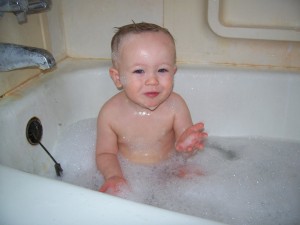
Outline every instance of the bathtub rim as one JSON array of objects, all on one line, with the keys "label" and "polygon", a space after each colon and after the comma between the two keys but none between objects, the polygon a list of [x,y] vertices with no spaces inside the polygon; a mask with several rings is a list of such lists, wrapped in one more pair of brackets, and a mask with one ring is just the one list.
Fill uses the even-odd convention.
[{"label": "bathtub rim", "polygon": [[[274,66],[260,65],[245,64],[223,63],[202,63],[190,61],[181,61],[177,60],[176,64],[179,69],[188,67],[189,68],[209,68],[226,69],[241,70],[254,71],[252,70],[264,71],[284,73],[290,73],[300,75],[300,68],[296,67],[286,67],[286,68],[278,66],[278,67]],[[112,67],[111,59],[95,58],[85,58],[67,57],[63,58],[65,59],[60,60],[54,68],[46,71],[42,71],[38,74],[37,74],[23,82],[17,86],[12,88],[0,96],[0,103],[4,99],[12,95],[20,89],[22,89],[36,80],[43,78],[50,74],[55,73],[60,65],[71,62],[78,62],[83,61],[87,62],[90,61],[95,62],[99,62],[99,66]]]}]

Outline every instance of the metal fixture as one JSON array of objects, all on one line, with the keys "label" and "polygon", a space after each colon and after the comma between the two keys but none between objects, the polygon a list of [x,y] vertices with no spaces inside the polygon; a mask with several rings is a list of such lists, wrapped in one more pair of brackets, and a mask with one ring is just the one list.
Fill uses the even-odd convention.
[{"label": "metal fixture", "polygon": [[44,49],[13,44],[5,43],[0,43],[0,71],[8,71],[16,69],[31,67],[38,67],[43,70],[53,68],[56,64],[55,60],[51,53]]},{"label": "metal fixture", "polygon": [[15,14],[19,23],[23,23],[27,21],[27,14],[38,13],[44,11],[49,10],[51,6],[51,0],[0,0],[0,16],[1,16],[6,12],[11,12]]},{"label": "metal fixture", "polygon": [[49,152],[46,148],[41,142],[41,141],[43,134],[43,128],[41,122],[37,117],[33,117],[28,121],[26,129],[26,137],[28,141],[31,145],[37,145],[39,144],[45,151],[55,164],[55,168],[56,174],[57,176],[61,176],[63,172],[63,170],[60,165]]}]

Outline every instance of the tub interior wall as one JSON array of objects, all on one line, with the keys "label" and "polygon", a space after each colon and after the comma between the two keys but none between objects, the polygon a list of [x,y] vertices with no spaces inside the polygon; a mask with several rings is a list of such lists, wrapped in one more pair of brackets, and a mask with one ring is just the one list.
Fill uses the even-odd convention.
[{"label": "tub interior wall", "polygon": [[[203,121],[206,125],[207,132],[212,136],[260,136],[272,138],[279,138],[300,141],[300,123],[298,119],[300,112],[300,104],[298,100],[300,93],[300,78],[297,74],[256,70],[219,68],[179,65],[179,69],[175,77],[175,83],[174,90],[184,97],[190,109],[194,122]],[[39,146],[31,146],[27,141],[25,135],[26,124],[31,117],[36,116],[41,120],[44,129],[42,143],[51,151],[62,130],[71,124],[84,119],[97,117],[100,107],[112,96],[118,92],[108,74],[109,61],[67,59],[60,64],[52,74],[42,76],[25,85],[0,102],[0,125],[1,129],[0,158],[2,164],[31,173],[42,174],[53,168],[53,164],[49,157],[45,154]]]},{"label": "tub interior wall", "polygon": [[42,174],[48,171],[53,163],[39,145],[30,145],[26,138],[25,132],[27,123],[29,119],[35,116],[41,120],[43,127],[43,136],[41,141],[46,148],[51,152],[61,130],[75,122],[87,118],[92,118],[96,117],[101,105],[106,101],[108,96],[111,96],[117,92],[108,74],[108,63],[103,63],[101,68],[94,62],[86,61],[79,66],[76,63],[59,66],[59,74],[51,75],[36,79],[28,84],[24,85],[21,89],[17,90],[1,102],[1,119],[0,123],[1,129],[1,152],[0,156],[2,164],[36,174]]}]

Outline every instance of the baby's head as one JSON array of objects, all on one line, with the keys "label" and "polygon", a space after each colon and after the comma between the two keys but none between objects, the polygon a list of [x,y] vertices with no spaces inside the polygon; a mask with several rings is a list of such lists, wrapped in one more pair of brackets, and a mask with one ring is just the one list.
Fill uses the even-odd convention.
[{"label": "baby's head", "polygon": [[176,55],[174,39],[167,29],[166,29],[154,24],[144,23],[138,23],[136,24],[132,24],[121,27],[114,36],[111,43],[112,51],[112,57],[113,67],[109,68],[110,75],[115,84],[118,89],[122,89],[126,95],[127,99],[132,103],[146,109],[154,110],[169,97],[172,91],[174,76],[177,70],[176,63]]},{"label": "baby's head", "polygon": [[140,23],[136,23],[130,24],[117,28],[117,31],[113,37],[111,43],[111,52],[112,62],[114,67],[117,68],[119,58],[120,50],[124,40],[126,40],[126,36],[127,37],[132,34],[137,34],[149,32],[161,32],[167,35],[170,39],[170,41],[174,47],[173,52],[174,50],[173,56],[174,54],[174,63],[176,62],[176,58],[175,41],[172,35],[167,29],[155,24],[142,22]]}]

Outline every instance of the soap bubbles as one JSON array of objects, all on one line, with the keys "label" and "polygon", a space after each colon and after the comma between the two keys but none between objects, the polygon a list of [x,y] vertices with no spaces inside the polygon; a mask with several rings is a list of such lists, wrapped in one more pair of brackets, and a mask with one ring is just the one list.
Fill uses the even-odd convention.
[{"label": "soap bubbles", "polygon": [[[166,209],[230,224],[298,224],[300,220],[300,187],[300,143],[287,142],[280,140],[275,140],[251,137],[239,138],[228,138],[214,137],[213,142],[223,149],[234,152],[239,156],[232,160],[212,146],[208,146],[202,151],[198,151],[193,157],[185,158],[179,153],[174,153],[170,159],[155,165],[147,165],[133,164],[123,157],[119,156],[124,175],[128,181],[131,190],[120,193],[120,197]],[[64,171],[61,180],[97,191],[103,182],[103,178],[97,170],[95,160],[96,124],[96,118],[78,121],[64,130],[53,151],[53,155],[59,159]]]}]

